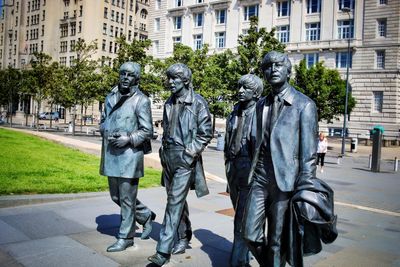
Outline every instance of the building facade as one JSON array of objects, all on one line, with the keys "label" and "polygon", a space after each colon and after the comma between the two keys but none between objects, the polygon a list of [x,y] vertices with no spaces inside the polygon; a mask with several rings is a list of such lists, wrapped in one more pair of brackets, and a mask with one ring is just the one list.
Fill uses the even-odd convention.
[{"label": "building facade", "polygon": [[[399,138],[400,128],[400,40],[399,31],[400,1],[395,0],[226,0],[154,0],[151,4],[151,10],[149,18],[149,37],[153,43],[153,57],[164,58],[172,55],[174,43],[182,43],[196,49],[201,48],[205,43],[209,44],[210,54],[227,49],[236,50],[238,36],[246,33],[250,26],[250,16],[259,16],[259,26],[270,30],[275,26],[277,38],[286,45],[286,50],[293,64],[298,64],[304,57],[309,67],[321,60],[327,68],[336,68],[345,79],[347,64],[349,64],[349,79],[350,89],[357,102],[349,117],[348,127],[350,136],[369,137],[369,130],[378,124],[384,126],[386,138]],[[331,134],[340,134],[344,123],[342,119],[331,124],[320,123],[320,129]],[[348,40],[350,44],[350,57],[348,51]]]},{"label": "building facade", "polygon": [[[118,50],[116,38],[125,35],[128,42],[134,39],[148,39],[147,20],[149,5],[149,0],[25,0],[3,0],[4,4],[10,5],[3,7],[0,23],[0,69],[11,67],[20,69],[29,68],[34,52],[43,52],[51,56],[54,61],[58,61],[62,65],[69,66],[73,64],[76,54],[73,49],[78,39],[83,39],[87,42],[96,41],[98,46],[97,52],[91,58],[95,60],[102,59],[106,63],[111,64],[111,59],[115,58]],[[32,107],[29,113],[35,113],[33,102],[28,106]],[[44,105],[41,111],[49,111],[48,106]],[[24,110],[21,103],[16,111]],[[98,107],[92,109],[98,114]]]}]

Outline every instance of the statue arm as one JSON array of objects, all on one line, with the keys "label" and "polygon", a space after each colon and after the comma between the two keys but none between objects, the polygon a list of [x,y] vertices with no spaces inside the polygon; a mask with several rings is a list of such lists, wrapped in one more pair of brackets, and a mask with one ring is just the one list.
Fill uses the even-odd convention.
[{"label": "statue arm", "polygon": [[196,136],[192,140],[191,144],[186,145],[185,154],[189,155],[193,159],[199,156],[211,140],[212,137],[211,116],[207,106],[203,106],[198,113],[197,120],[197,129]]},{"label": "statue arm", "polygon": [[139,146],[140,145],[146,140],[151,138],[153,134],[152,113],[151,115],[150,100],[146,97],[142,96],[141,100],[137,104],[136,111],[135,111],[138,118],[138,128],[137,130],[130,133],[130,143],[135,147]]},{"label": "statue arm", "polygon": [[316,107],[313,102],[309,102],[301,113],[300,116],[300,136],[299,143],[300,141],[299,156],[300,163],[299,170],[299,175],[297,179],[297,182],[305,181],[315,177],[316,167],[315,163],[316,161],[317,141],[318,131],[318,124]]},{"label": "statue arm", "polygon": [[107,115],[107,107],[105,104],[105,107],[101,114],[101,117],[99,130],[102,137],[104,137],[105,125],[105,123]]}]

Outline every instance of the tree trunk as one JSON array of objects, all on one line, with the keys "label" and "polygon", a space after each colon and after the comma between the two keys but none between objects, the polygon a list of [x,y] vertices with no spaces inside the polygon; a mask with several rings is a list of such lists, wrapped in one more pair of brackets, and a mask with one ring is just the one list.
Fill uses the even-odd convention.
[{"label": "tree trunk", "polygon": [[37,100],[37,104],[36,117],[36,130],[39,131],[39,115],[41,104],[39,100]]},{"label": "tree trunk", "polygon": [[215,128],[216,121],[216,117],[214,113],[213,115],[212,130],[212,138],[214,138]]},{"label": "tree trunk", "polygon": [[83,105],[81,105],[81,109],[80,116],[81,114],[80,123],[80,130],[82,133],[83,129]]},{"label": "tree trunk", "polygon": [[53,107],[53,103],[51,103],[50,106],[50,130],[52,127],[52,117]]},{"label": "tree trunk", "polygon": [[75,136],[75,127],[76,111],[76,106],[75,104],[72,108],[72,135]]}]

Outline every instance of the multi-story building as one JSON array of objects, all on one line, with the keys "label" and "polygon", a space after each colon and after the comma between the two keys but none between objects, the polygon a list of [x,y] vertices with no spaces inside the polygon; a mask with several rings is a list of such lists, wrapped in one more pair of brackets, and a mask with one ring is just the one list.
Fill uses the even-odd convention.
[{"label": "multi-story building", "polygon": [[[35,52],[43,52],[51,56],[53,60],[58,61],[63,65],[70,66],[76,57],[76,53],[73,48],[79,39],[84,39],[87,43],[96,40],[98,45],[98,51],[93,55],[92,59],[114,59],[118,50],[118,45],[115,38],[125,34],[128,42],[136,38],[144,39],[148,38],[147,25],[147,20],[149,0],[24,0],[2,0],[10,5],[3,8],[0,23],[0,68],[5,68],[9,66],[16,68],[28,68]],[[44,104],[43,109],[47,111],[48,107]],[[32,108],[31,113],[35,104],[31,103]],[[18,109],[23,110],[21,104]]]},{"label": "multi-story building", "polygon": [[[374,125],[380,124],[385,127],[387,137],[398,137],[400,132],[400,35],[399,31],[400,1],[395,0],[226,0],[154,0],[151,4],[151,10],[149,18],[149,37],[153,42],[153,56],[164,58],[172,55],[174,43],[182,43],[196,49],[200,48],[207,42],[212,53],[228,48],[234,51],[238,44],[237,39],[240,34],[246,34],[251,16],[259,16],[259,26],[269,30],[276,27],[276,36],[281,42],[286,44],[286,50],[293,64],[298,64],[304,57],[309,67],[321,60],[328,68],[336,68],[346,79],[346,68],[349,63],[349,82],[351,91],[357,102],[356,106],[350,114],[348,125],[350,134],[367,136]],[[332,134],[343,127],[343,120],[329,124],[321,123],[320,128]],[[347,51],[348,41],[350,42],[350,57]]]}]

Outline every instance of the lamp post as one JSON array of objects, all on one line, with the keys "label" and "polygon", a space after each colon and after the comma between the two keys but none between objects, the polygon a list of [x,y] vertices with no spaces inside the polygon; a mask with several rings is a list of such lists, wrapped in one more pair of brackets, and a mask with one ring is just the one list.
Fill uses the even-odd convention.
[{"label": "lamp post", "polygon": [[[345,139],[346,135],[347,119],[348,99],[349,85],[349,76],[350,54],[350,45],[351,31],[353,31],[353,29],[349,28],[349,30],[347,38],[347,45],[348,43],[347,49],[347,53],[346,66],[347,64],[346,73],[346,86],[345,101],[345,105],[343,123],[342,136],[342,140],[341,155],[343,156],[345,153]],[[347,13],[349,17],[349,26],[353,26],[351,25],[350,24],[350,14],[351,10],[349,7],[345,7],[341,9],[341,11]]]}]

